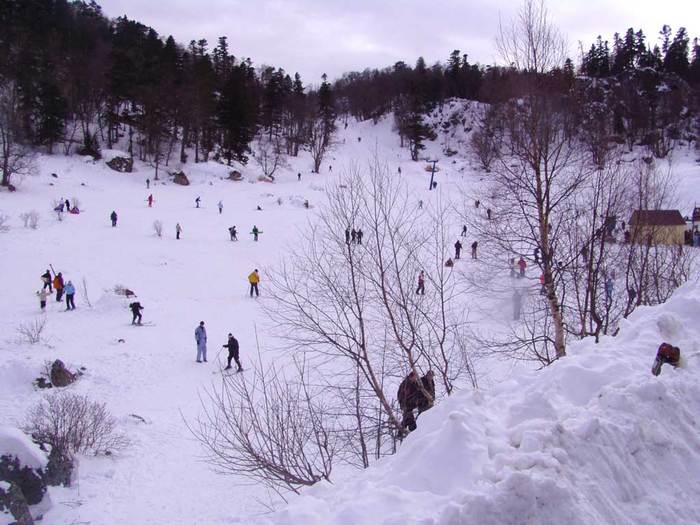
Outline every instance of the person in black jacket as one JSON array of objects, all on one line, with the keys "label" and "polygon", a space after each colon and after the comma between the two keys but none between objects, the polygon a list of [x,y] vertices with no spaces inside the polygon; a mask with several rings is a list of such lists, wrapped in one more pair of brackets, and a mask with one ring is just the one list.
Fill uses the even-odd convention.
[{"label": "person in black jacket", "polygon": [[54,292],[53,291],[52,286],[52,276],[50,270],[47,269],[45,273],[41,275],[42,280],[43,284],[43,288],[41,289],[45,290],[47,288],[48,288],[50,293]]},{"label": "person in black jacket", "polygon": [[132,313],[132,324],[142,324],[142,315],[140,312],[145,308],[140,305],[140,302],[134,302],[129,304],[129,308],[131,309]]},{"label": "person in black jacket", "polygon": [[116,227],[117,225],[117,215],[116,211],[112,211],[110,217],[112,225],[112,227]]},{"label": "person in black jacket", "polygon": [[416,429],[416,421],[413,411],[417,409],[419,415],[433,406],[435,397],[435,391],[434,374],[431,369],[421,378],[418,377],[415,371],[411,371],[407,377],[401,383],[398,390],[397,397],[403,416],[400,432],[412,431]]},{"label": "person in black jacket", "polygon": [[231,360],[233,359],[236,363],[238,367],[237,371],[242,371],[242,367],[239,358],[239,344],[235,337],[230,333],[228,335],[228,343],[222,346],[228,349],[228,356],[227,365],[225,368],[225,370],[231,369]]}]

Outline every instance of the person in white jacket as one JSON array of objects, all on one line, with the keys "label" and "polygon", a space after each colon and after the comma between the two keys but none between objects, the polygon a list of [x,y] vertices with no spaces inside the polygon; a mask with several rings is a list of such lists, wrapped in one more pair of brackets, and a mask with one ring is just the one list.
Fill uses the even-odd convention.
[{"label": "person in white jacket", "polygon": [[40,302],[40,307],[42,311],[44,311],[46,306],[47,298],[47,297],[51,295],[52,294],[44,289],[41,290],[36,292],[36,294],[39,298]]}]

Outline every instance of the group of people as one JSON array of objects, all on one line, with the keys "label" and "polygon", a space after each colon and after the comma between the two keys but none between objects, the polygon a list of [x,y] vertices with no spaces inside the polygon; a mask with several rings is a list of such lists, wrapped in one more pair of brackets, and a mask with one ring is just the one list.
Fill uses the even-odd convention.
[{"label": "group of people", "polygon": [[71,280],[66,281],[65,283],[61,271],[53,275],[48,268],[45,273],[40,276],[43,284],[42,288],[35,293],[39,299],[41,311],[45,311],[48,297],[52,295],[55,289],[56,295],[56,302],[60,302],[65,294],[66,307],[66,311],[75,309],[74,297],[76,290]]},{"label": "group of people", "polygon": [[361,228],[355,229],[354,226],[351,230],[348,226],[345,231],[345,240],[346,244],[362,244],[362,240],[364,234]]},{"label": "group of people", "polygon": [[[195,330],[194,333],[197,351],[196,360],[197,363],[207,362],[207,335],[205,327],[205,322],[201,321]],[[232,368],[231,363],[232,359],[236,363],[238,372],[243,371],[239,356],[239,344],[237,339],[230,333],[228,333],[228,342],[221,347],[228,349],[228,354],[227,365],[223,370],[228,370]]]},{"label": "group of people", "polygon": [[60,214],[65,211],[72,214],[79,214],[80,211],[77,205],[71,207],[70,200],[61,198],[58,204],[54,207],[54,211]]}]

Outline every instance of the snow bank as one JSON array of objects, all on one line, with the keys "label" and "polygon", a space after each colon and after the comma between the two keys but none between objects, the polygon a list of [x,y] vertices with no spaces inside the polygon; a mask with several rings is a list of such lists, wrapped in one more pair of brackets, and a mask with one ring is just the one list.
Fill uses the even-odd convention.
[{"label": "snow bank", "polygon": [[26,466],[35,469],[45,469],[47,462],[47,458],[45,454],[28,436],[18,429],[6,426],[0,426],[0,456],[5,455],[9,455],[17,458],[22,466]]},{"label": "snow bank", "polygon": [[[700,523],[700,436],[700,384],[697,379],[700,363],[698,318],[700,314],[700,285],[691,282],[680,289],[666,305],[640,309],[626,322],[619,337],[604,339],[598,346],[587,340],[570,345],[569,356],[543,371],[523,374],[488,391],[462,391],[420,417],[418,430],[410,435],[397,453],[364,472],[309,489],[265,522],[277,524],[434,524],[566,524],[614,523],[619,524]],[[686,360],[682,369],[664,368],[658,378],[649,373],[658,346],[664,340],[680,347]]]}]

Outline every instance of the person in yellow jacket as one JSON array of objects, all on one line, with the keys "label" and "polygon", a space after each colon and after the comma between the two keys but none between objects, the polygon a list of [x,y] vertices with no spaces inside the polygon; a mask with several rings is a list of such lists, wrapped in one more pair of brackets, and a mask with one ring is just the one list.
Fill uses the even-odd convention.
[{"label": "person in yellow jacket", "polygon": [[259,277],[258,269],[255,269],[248,277],[250,285],[250,297],[252,297],[255,291],[256,297],[259,296],[258,284],[260,280],[260,275]]}]

